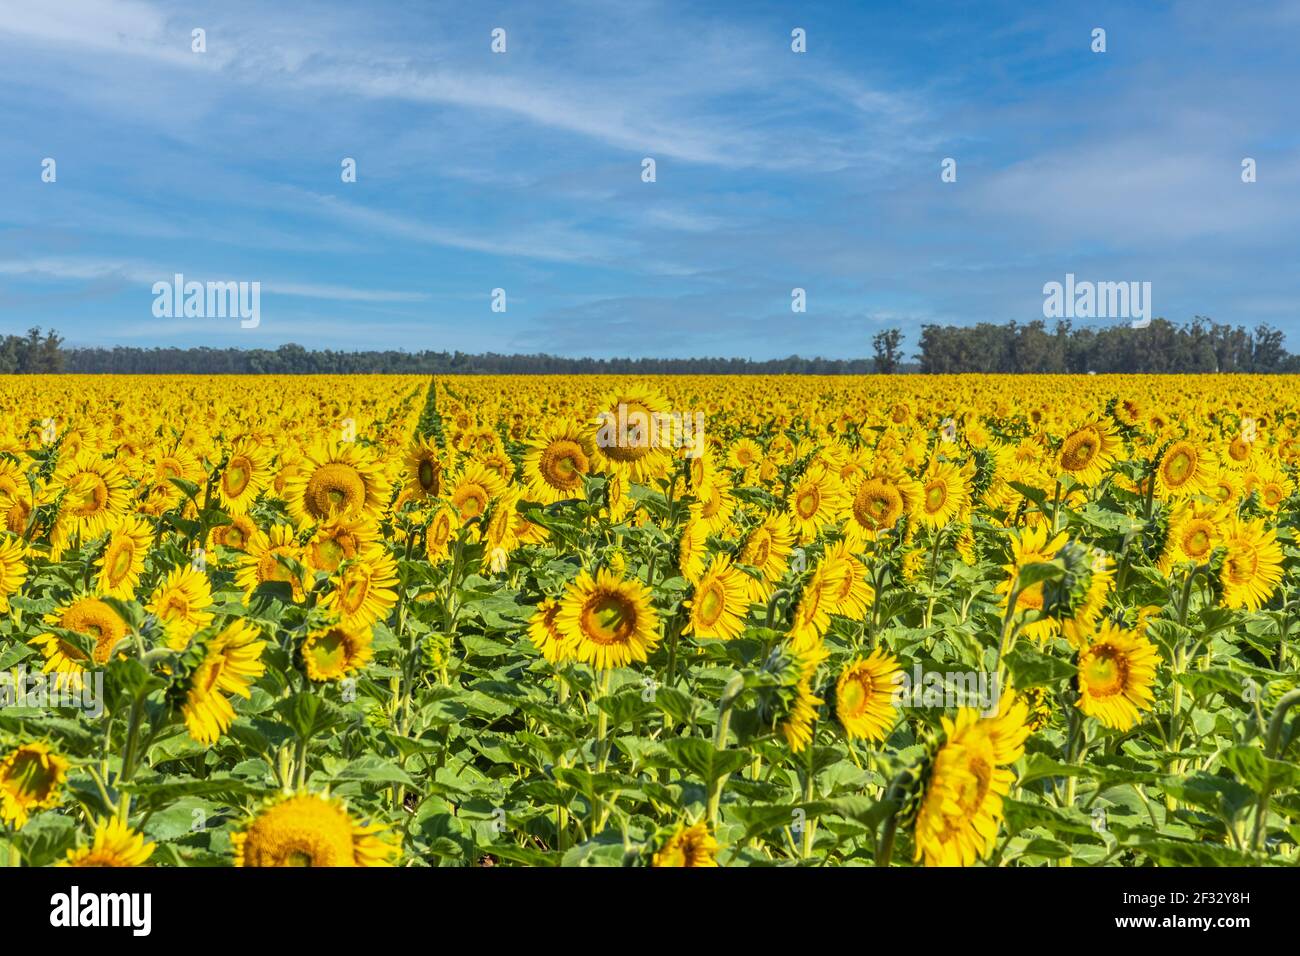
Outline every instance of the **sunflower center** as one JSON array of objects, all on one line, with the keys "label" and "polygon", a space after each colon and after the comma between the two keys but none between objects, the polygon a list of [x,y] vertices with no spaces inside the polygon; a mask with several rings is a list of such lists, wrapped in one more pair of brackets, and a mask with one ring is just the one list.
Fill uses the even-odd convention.
[{"label": "sunflower center", "polygon": [[713,580],[696,600],[696,611],[700,622],[706,625],[714,625],[718,620],[727,606],[723,589],[720,583]]},{"label": "sunflower center", "polygon": [[86,517],[96,514],[104,508],[107,501],[109,492],[106,484],[98,475],[83,473],[70,483],[68,495],[72,502],[69,508],[70,513],[78,517]]},{"label": "sunflower center", "polygon": [[608,644],[625,642],[634,629],[636,618],[635,606],[619,595],[609,594],[596,596],[587,603],[583,609],[583,630],[590,639],[598,643]]},{"label": "sunflower center", "polygon": [[581,476],[589,469],[589,462],[581,446],[576,442],[569,440],[551,442],[543,452],[539,470],[547,483],[561,490],[569,490],[581,484]]},{"label": "sunflower center", "polygon": [[1127,683],[1127,659],[1113,648],[1106,645],[1096,645],[1082,672],[1090,694],[1096,697],[1109,697],[1122,692]]},{"label": "sunflower center", "polygon": [[337,462],[331,462],[318,467],[307,484],[305,496],[305,507],[315,518],[323,518],[333,513],[343,513],[361,509],[366,497],[366,483],[358,471],[349,465]]},{"label": "sunflower center", "polygon": [[796,510],[801,519],[810,519],[817,513],[821,499],[820,491],[816,485],[812,485],[801,492],[796,499]]},{"label": "sunflower center", "polygon": [[231,460],[226,469],[222,479],[224,491],[231,497],[238,497],[249,484],[251,470],[250,463],[241,455]]},{"label": "sunflower center", "polygon": [[932,514],[942,509],[948,499],[948,492],[946,483],[937,480],[929,483],[925,486],[925,502],[927,511]]}]

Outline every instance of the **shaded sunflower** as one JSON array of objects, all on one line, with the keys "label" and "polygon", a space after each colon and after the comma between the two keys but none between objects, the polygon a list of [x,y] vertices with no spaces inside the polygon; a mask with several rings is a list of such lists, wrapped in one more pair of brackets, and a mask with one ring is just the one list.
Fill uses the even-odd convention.
[{"label": "shaded sunflower", "polygon": [[33,812],[57,806],[61,798],[60,790],[66,779],[69,762],[41,742],[31,742],[19,746],[0,759],[0,820],[17,828],[24,826]]},{"label": "shaded sunflower", "polygon": [[557,599],[547,597],[539,604],[530,619],[527,630],[530,641],[548,662],[555,665],[573,658],[573,646],[559,630],[557,619],[562,604]]},{"label": "shaded sunflower", "polygon": [[749,534],[740,552],[738,562],[757,569],[761,576],[746,575],[752,603],[766,603],[771,599],[775,585],[785,574],[792,549],[793,536],[787,515],[777,513],[767,515]]},{"label": "shaded sunflower", "polygon": [[433,438],[429,436],[424,438],[414,438],[408,446],[404,461],[406,478],[416,497],[422,499],[436,498],[443,493],[446,469],[443,455]]},{"label": "shaded sunflower", "polygon": [[293,601],[300,603],[305,600],[306,583],[303,577],[281,563],[280,558],[298,562],[302,562],[303,554],[295,539],[294,529],[290,525],[278,524],[272,527],[268,533],[258,529],[249,541],[235,576],[235,584],[245,592],[244,603],[248,603],[257,587],[269,583],[286,583],[290,585]]},{"label": "shaded sunflower", "polygon": [[52,633],[43,634],[31,639],[29,643],[39,649],[46,661],[42,672],[60,674],[60,684],[74,689],[81,688],[81,677],[93,664],[106,665],[114,647],[128,635],[127,624],[110,605],[95,597],[82,595],[44,617],[44,623],[89,636],[94,640],[94,647],[89,658],[80,648]]},{"label": "shaded sunflower", "polygon": [[425,554],[431,564],[437,565],[450,558],[451,544],[456,538],[460,525],[459,513],[448,505],[440,505],[434,512],[425,532]]},{"label": "shaded sunflower", "polygon": [[1096,421],[1083,425],[1066,436],[1057,455],[1057,465],[1062,475],[1067,475],[1078,484],[1089,487],[1097,484],[1113,463],[1121,448],[1121,442],[1110,422]]},{"label": "shaded sunflower", "polygon": [[363,629],[383,620],[396,604],[398,579],[396,561],[382,545],[373,545],[359,556],[343,564],[330,581],[331,588],[321,599],[318,606],[323,610],[337,615],[339,623],[349,629]]},{"label": "shaded sunflower", "polygon": [[303,641],[300,650],[305,671],[309,679],[316,682],[341,680],[364,668],[373,656],[373,636],[370,627],[357,628],[340,625],[336,625],[310,632]]}]

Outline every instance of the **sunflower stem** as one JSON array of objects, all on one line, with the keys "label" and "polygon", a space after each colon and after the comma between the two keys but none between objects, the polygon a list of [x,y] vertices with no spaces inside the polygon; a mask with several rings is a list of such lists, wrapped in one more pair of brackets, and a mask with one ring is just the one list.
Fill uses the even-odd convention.
[{"label": "sunflower stem", "polygon": [[[1300,702],[1300,689],[1290,691],[1281,698],[1269,723],[1265,751],[1265,757],[1270,760],[1277,759],[1286,715],[1291,708]],[[1262,849],[1265,834],[1272,789],[1272,778],[1266,777],[1265,786],[1259,796],[1251,844],[1252,849],[1257,852]]]}]

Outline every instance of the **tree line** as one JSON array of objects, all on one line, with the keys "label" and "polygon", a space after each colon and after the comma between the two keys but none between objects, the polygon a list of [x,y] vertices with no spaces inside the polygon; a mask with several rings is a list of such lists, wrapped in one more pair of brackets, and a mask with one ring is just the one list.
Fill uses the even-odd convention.
[{"label": "tree line", "polygon": [[1002,325],[983,323],[971,326],[922,325],[917,356],[922,373],[982,372],[987,373],[1182,373],[1217,372],[1278,373],[1300,371],[1300,357],[1286,351],[1283,332],[1262,323],[1251,330],[1198,317],[1180,327],[1164,319],[1154,319],[1144,328],[1121,326],[1076,328],[1068,321],[1058,321],[1051,329],[1041,320],[1023,324],[1012,322]]},{"label": "tree line", "polygon": [[513,355],[434,351],[358,351],[310,350],[292,342],[275,349],[197,348],[64,348],[62,336],[32,327],[25,336],[9,334],[0,341],[0,373],[233,374],[341,374],[352,373],[425,374],[814,374],[824,375],[909,372],[938,373],[1234,372],[1281,373],[1300,372],[1300,356],[1287,352],[1282,332],[1262,323],[1251,330],[1198,316],[1182,326],[1157,318],[1146,327],[1075,327],[1068,321],[970,325],[923,325],[913,362],[905,361],[902,332],[887,328],[872,337],[873,357],[857,359],[787,358],[761,361],[733,358],[569,358],[543,354]]}]

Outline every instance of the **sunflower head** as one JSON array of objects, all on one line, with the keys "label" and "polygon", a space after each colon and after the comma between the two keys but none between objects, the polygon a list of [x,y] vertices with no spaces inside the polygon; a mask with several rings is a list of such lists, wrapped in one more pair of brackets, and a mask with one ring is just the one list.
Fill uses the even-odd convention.
[{"label": "sunflower head", "polygon": [[361,867],[390,866],[400,854],[399,844],[385,826],[355,820],[342,802],[325,795],[300,793],[278,800],[265,807],[248,822],[243,830],[232,835],[236,867]]},{"label": "sunflower head", "polygon": [[20,828],[26,823],[31,813],[56,806],[61,798],[61,789],[66,779],[69,762],[41,742],[31,742],[19,746],[0,758],[0,820]]}]

